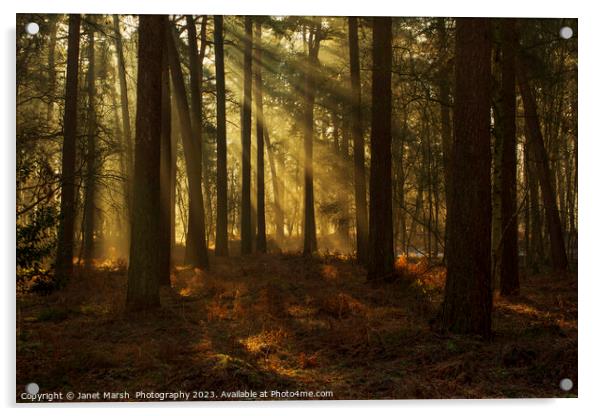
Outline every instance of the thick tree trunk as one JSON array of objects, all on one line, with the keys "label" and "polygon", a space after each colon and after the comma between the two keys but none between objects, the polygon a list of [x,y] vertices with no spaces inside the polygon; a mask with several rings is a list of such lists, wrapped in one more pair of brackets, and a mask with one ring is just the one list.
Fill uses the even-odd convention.
[{"label": "thick tree trunk", "polygon": [[167,17],[159,15],[140,15],[139,29],[137,101],[134,189],[130,258],[126,304],[128,310],[144,310],[160,306],[159,285],[164,279],[160,265],[161,251],[161,224],[160,220],[161,204],[161,184],[160,167],[161,163],[162,85],[163,72],[162,68]]},{"label": "thick tree trunk", "polygon": [[88,95],[88,104],[86,121],[87,125],[86,140],[86,170],[85,183],[84,206],[83,253],[83,259],[85,267],[89,268],[94,257],[95,243],[94,238],[96,226],[96,184],[97,166],[96,133],[96,110],[95,106],[96,94],[96,88],[95,83],[96,79],[95,68],[95,36],[93,27],[90,25],[88,32],[89,41],[88,46],[87,97]]},{"label": "thick tree trunk", "polygon": [[528,82],[524,67],[518,58],[517,63],[517,72],[521,95],[523,102],[526,130],[527,142],[536,165],[537,174],[542,194],[546,215],[546,223],[550,237],[552,264],[556,271],[566,271],[568,267],[568,262],[565,249],[561,224],[551,177],[547,154],[545,149],[543,137],[540,128],[536,102]]},{"label": "thick tree trunk", "polygon": [[449,224],[447,255],[447,276],[442,313],[443,328],[458,333],[473,333],[489,338],[491,334],[491,314],[492,304],[491,281],[491,154],[490,141],[491,75],[491,23],[489,19],[475,18],[461,18],[457,20],[456,33],[455,62],[454,136],[450,164],[450,204],[448,208]]},{"label": "thick tree trunk", "polygon": [[252,250],[252,239],[253,237],[251,215],[252,215],[251,198],[251,126],[252,122],[251,118],[252,92],[252,54],[253,32],[253,22],[251,16],[245,16],[244,20],[245,32],[243,40],[244,50],[244,69],[243,92],[243,105],[241,117],[242,170],[241,217],[241,255],[251,254]]},{"label": "thick tree trunk", "polygon": [[186,259],[192,266],[205,268],[209,266],[207,251],[204,218],[202,187],[201,144],[193,131],[190,112],[186,96],[185,84],[176,46],[176,34],[173,28],[170,28],[171,34],[168,38],[168,53],[170,70],[173,86],[173,97],[175,98],[185,156],[188,181],[189,214],[188,218],[186,240]]},{"label": "thick tree trunk", "polygon": [[505,296],[518,294],[520,287],[518,270],[519,264],[518,252],[517,187],[516,122],[516,90],[515,51],[517,46],[514,19],[502,19],[502,74],[501,97],[501,128],[503,140],[502,148],[501,201],[502,247],[500,269],[500,293]]},{"label": "thick tree trunk", "polygon": [[78,77],[81,16],[72,13],[69,17],[69,28],[67,58],[67,68],[64,119],[64,138],[62,151],[61,174],[61,210],[58,237],[57,255],[55,268],[57,277],[62,281],[69,279],[73,273],[73,252],[75,209],[75,172],[77,128]]},{"label": "thick tree trunk", "polygon": [[171,184],[172,160],[171,103],[171,97],[169,73],[169,65],[167,51],[167,41],[170,34],[169,29],[166,24],[164,28],[162,63],[161,98],[161,139],[160,162],[160,192],[161,196],[160,215],[160,226],[161,230],[160,235],[160,254],[160,284],[166,286],[170,286],[171,282],[170,278],[171,266],[172,232],[171,221],[173,208]]},{"label": "thick tree trunk", "polygon": [[354,194],[355,202],[356,228],[356,240],[357,260],[363,264],[367,264],[368,254],[368,219],[366,197],[365,155],[363,131],[362,127],[361,96],[361,89],[359,55],[358,28],[357,17],[349,17],[349,42],[350,64],[351,96],[351,131],[353,143],[354,173],[353,172],[355,190]]},{"label": "thick tree trunk", "polygon": [[394,257],[392,211],[391,132],[391,102],[392,98],[391,81],[392,59],[392,19],[388,17],[374,17],[373,22],[373,64],[372,87],[372,108],[370,184],[369,233],[368,264],[368,280],[374,281],[381,280],[387,281],[393,279],[394,265]]},{"label": "thick tree trunk", "polygon": [[216,180],[217,192],[217,210],[215,256],[228,256],[228,194],[227,161],[226,120],[226,110],[224,62],[223,27],[223,16],[217,14],[214,18],[214,37],[216,80],[216,89],[217,101],[216,105],[217,131],[216,145],[217,149],[217,176]]},{"label": "thick tree trunk", "polygon": [[261,253],[265,253],[267,249],[266,234],[265,209],[265,190],[264,167],[264,128],[262,79],[261,68],[262,63],[261,44],[261,38],[262,26],[261,21],[257,21],[255,32],[255,55],[254,59],[255,65],[255,88],[256,126],[257,154],[257,164],[256,169],[257,179],[257,199],[256,203],[257,211],[257,227],[256,250]]}]

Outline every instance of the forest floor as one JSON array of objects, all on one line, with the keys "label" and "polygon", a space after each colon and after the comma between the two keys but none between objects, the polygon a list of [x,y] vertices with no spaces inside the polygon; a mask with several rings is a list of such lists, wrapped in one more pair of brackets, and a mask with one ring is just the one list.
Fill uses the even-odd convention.
[{"label": "forest floor", "polygon": [[[225,400],[221,392],[268,391],[267,399],[276,399],[270,391],[332,392],[332,399],[502,398],[507,397],[577,397],[577,280],[574,274],[560,277],[547,274],[522,277],[522,294],[512,299],[494,298],[493,340],[485,341],[472,337],[435,334],[428,325],[442,299],[444,269],[402,261],[397,266],[401,276],[393,283],[377,287],[366,284],[364,271],[350,260],[332,254],[308,259],[296,254],[272,254],[245,258],[213,259],[209,273],[177,266],[172,276],[172,287],[161,289],[162,308],[154,312],[134,315],[125,312],[126,272],[122,264],[99,264],[93,272],[72,279],[68,286],[47,296],[24,294],[17,297],[17,401],[25,401],[20,396],[28,382],[37,382],[41,392],[129,392],[132,401],[136,392],[203,392],[194,399]],[[569,378],[576,384],[569,393],[558,388],[562,378]]]}]

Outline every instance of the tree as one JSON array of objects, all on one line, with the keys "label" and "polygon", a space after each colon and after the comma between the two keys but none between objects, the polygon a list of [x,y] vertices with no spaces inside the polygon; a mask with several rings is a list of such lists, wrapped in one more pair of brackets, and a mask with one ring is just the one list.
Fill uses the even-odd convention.
[{"label": "tree", "polygon": [[[170,71],[173,84],[173,96],[175,100],[179,120],[186,163],[186,168],[189,185],[188,190],[189,205],[188,216],[188,224],[186,238],[186,251],[185,258],[192,266],[207,268],[209,264],[207,252],[202,187],[202,171],[201,144],[199,140],[195,140],[195,131],[192,126],[191,115],[188,104],[182,70],[176,46],[177,34],[172,26],[171,34],[168,38],[168,52]],[[193,77],[191,77],[191,85]]]},{"label": "tree", "polygon": [[67,69],[64,118],[64,138],[62,151],[61,196],[61,204],[56,265],[56,275],[63,280],[69,279],[73,273],[73,251],[75,208],[75,173],[76,151],[77,123],[78,79],[81,16],[77,14],[70,14],[69,19],[69,27],[67,57]]},{"label": "tree", "polygon": [[539,119],[537,111],[537,105],[527,77],[526,70],[520,58],[517,58],[517,76],[523,103],[528,153],[533,157],[546,215],[546,223],[550,238],[552,265],[556,271],[566,271],[568,267],[568,261],[564,244],[562,228],[556,200],[556,196],[553,188],[548,158],[539,124]]},{"label": "tree", "polygon": [[257,164],[256,168],[257,180],[257,227],[256,250],[261,253],[267,252],[266,233],[265,210],[265,191],[264,168],[264,126],[263,103],[263,93],[261,68],[262,62],[261,45],[262,23],[259,19],[256,23],[255,34],[255,55],[254,59],[255,63],[255,85],[256,127],[257,153]]},{"label": "tree", "polygon": [[243,105],[241,117],[242,170],[241,219],[241,255],[250,254],[252,251],[252,244],[251,199],[251,131],[252,79],[252,55],[253,33],[253,22],[251,16],[245,16],[244,21],[244,29],[245,29],[243,41],[244,56],[243,71]]},{"label": "tree", "polygon": [[160,306],[159,285],[164,278],[161,274],[160,257],[167,254],[161,252],[161,225],[159,220],[161,209],[161,183],[160,172],[161,146],[163,57],[166,26],[166,17],[161,15],[140,15],[139,20],[138,67],[134,185],[133,212],[132,216],[130,258],[126,304],[128,310],[144,310]]},{"label": "tree", "polygon": [[392,17],[374,17],[373,22],[373,41],[372,103],[371,134],[370,148],[371,152],[370,177],[369,234],[368,263],[368,281],[388,281],[393,279],[394,265],[393,230],[392,213],[391,130],[391,100],[392,40]]},{"label": "tree", "polygon": [[518,294],[519,290],[518,259],[518,239],[517,204],[516,199],[517,187],[516,122],[516,87],[515,64],[515,52],[517,45],[515,38],[515,19],[503,19],[501,23],[502,45],[501,123],[502,137],[501,191],[502,247],[500,269],[500,290],[502,295],[511,295]]},{"label": "tree", "polygon": [[304,66],[303,136],[304,150],[304,236],[303,255],[309,255],[317,250],[316,222],[315,217],[313,171],[313,146],[314,124],[314,109],[316,90],[316,76],[315,72],[319,66],[318,54],[323,34],[321,18],[315,18],[310,27],[307,41],[308,51],[307,60]]},{"label": "tree", "polygon": [[88,50],[87,93],[88,101],[87,116],[86,120],[87,124],[86,143],[86,166],[84,208],[83,251],[83,258],[86,268],[90,267],[94,254],[94,238],[96,223],[96,190],[97,160],[96,131],[97,127],[95,103],[96,95],[95,52],[95,46],[94,21],[88,23],[88,35],[89,39]]},{"label": "tree", "polygon": [[223,16],[217,14],[214,18],[214,37],[215,59],[216,83],[216,94],[217,98],[216,107],[217,139],[216,137],[217,155],[217,185],[217,208],[216,233],[215,256],[228,256],[228,224],[227,155],[226,126],[226,97],[224,65],[223,24]]},{"label": "tree", "polygon": [[491,310],[492,306],[491,283],[491,159],[490,136],[491,80],[491,24],[489,19],[477,18],[459,18],[456,27],[455,66],[455,86],[453,124],[453,145],[450,163],[450,204],[448,208],[449,222],[447,257],[447,274],[442,311],[443,329],[459,333],[471,333],[489,337],[491,333]]},{"label": "tree", "polygon": [[357,258],[360,263],[367,264],[368,246],[368,222],[366,196],[365,155],[364,140],[362,128],[361,91],[358,34],[358,22],[356,17],[348,17],[349,35],[350,72],[351,88],[351,132],[353,140],[353,146],[354,168],[353,172],[355,191],[354,195],[355,199],[356,215],[356,242]]},{"label": "tree", "polygon": [[171,104],[171,98],[168,55],[167,52],[167,41],[170,34],[168,26],[164,24],[163,50],[162,59],[161,104],[162,108],[161,113],[161,138],[160,161],[160,192],[161,196],[160,215],[160,224],[161,228],[160,237],[160,252],[164,254],[160,258],[160,284],[166,286],[170,286],[171,258],[172,231],[171,221],[173,208],[171,187],[172,159]]}]

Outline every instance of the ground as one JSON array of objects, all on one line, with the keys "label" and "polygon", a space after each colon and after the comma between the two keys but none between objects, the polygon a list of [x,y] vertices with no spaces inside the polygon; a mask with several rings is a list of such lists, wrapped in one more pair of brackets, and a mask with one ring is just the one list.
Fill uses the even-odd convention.
[{"label": "ground", "polygon": [[[550,274],[522,277],[522,295],[511,299],[494,298],[494,337],[489,342],[472,337],[437,334],[429,325],[441,301],[445,276],[443,268],[401,260],[397,266],[400,276],[394,283],[376,287],[366,284],[364,271],[350,259],[332,254],[308,259],[296,254],[272,254],[245,258],[212,259],[211,271],[203,271],[177,266],[172,275],[172,287],[161,289],[161,310],[133,315],[125,312],[126,272],[122,262],[99,264],[93,272],[73,278],[66,288],[47,295],[19,294],[17,300],[17,401],[25,401],[20,397],[27,383],[36,382],[42,392],[129,392],[131,401],[136,391],[157,392],[201,392],[197,399],[225,400],[221,392],[249,392],[272,391],[332,392],[333,399],[499,398],[508,397],[577,397],[577,281],[575,275],[556,276]],[[562,378],[570,378],[576,385],[567,393],[558,388]]]}]

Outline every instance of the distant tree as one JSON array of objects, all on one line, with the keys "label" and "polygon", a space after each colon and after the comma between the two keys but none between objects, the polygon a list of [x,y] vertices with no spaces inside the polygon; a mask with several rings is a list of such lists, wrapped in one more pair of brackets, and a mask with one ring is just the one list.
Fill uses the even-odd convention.
[{"label": "distant tree", "polygon": [[450,204],[448,208],[448,221],[447,274],[442,311],[443,328],[452,332],[477,334],[486,337],[490,337],[492,300],[491,286],[491,165],[490,130],[491,88],[491,23],[489,19],[477,18],[458,18],[456,23],[455,70],[455,85],[453,127],[454,134],[450,165]]},{"label": "distant tree", "polygon": [[61,206],[56,265],[56,273],[59,279],[69,279],[73,273],[73,252],[75,209],[75,174],[76,152],[77,126],[78,78],[81,16],[77,14],[70,14],[69,19],[69,27],[67,57],[67,69],[64,116],[64,136],[62,152],[61,189]]},{"label": "distant tree", "polygon": [[126,305],[128,310],[143,310],[158,307],[160,303],[159,294],[159,285],[164,279],[160,265],[160,257],[167,254],[161,252],[161,224],[159,219],[161,210],[161,183],[160,170],[161,160],[163,54],[167,17],[160,15],[141,15],[139,18],[138,67],[134,188],[130,257]]},{"label": "distant tree", "polygon": [[226,128],[226,95],[224,65],[223,16],[217,14],[214,18],[214,37],[215,59],[216,83],[216,117],[217,137],[216,141],[217,149],[217,206],[216,237],[215,252],[216,256],[228,256],[228,202],[227,151]]},{"label": "distant tree", "polygon": [[262,58],[261,48],[262,24],[261,20],[257,20],[255,31],[255,54],[254,58],[255,88],[256,128],[257,152],[257,163],[256,170],[257,178],[256,182],[257,192],[257,227],[256,250],[261,253],[267,252],[266,233],[265,204],[264,154],[264,126],[262,72],[261,74]]},{"label": "distant tree", "polygon": [[358,38],[358,19],[355,17],[348,17],[349,37],[350,70],[351,90],[351,132],[353,140],[354,175],[356,218],[356,242],[357,258],[360,263],[367,264],[368,252],[368,220],[366,196],[365,157],[364,139],[362,125],[361,87],[360,76],[359,45]]},{"label": "distant tree", "polygon": [[241,118],[242,170],[241,217],[241,255],[250,254],[252,251],[252,238],[253,238],[251,217],[252,213],[251,200],[251,126],[252,122],[251,118],[252,92],[252,57],[253,35],[253,21],[251,16],[245,16],[244,20],[243,57],[243,105]]},{"label": "distant tree", "polygon": [[392,281],[394,269],[393,226],[392,213],[392,191],[391,146],[392,139],[391,126],[391,117],[392,113],[391,102],[392,93],[391,86],[392,54],[392,19],[388,17],[374,17],[373,22],[373,29],[372,52],[373,60],[372,83],[372,108],[370,148],[371,152],[370,177],[369,239],[368,258],[368,281]]}]

